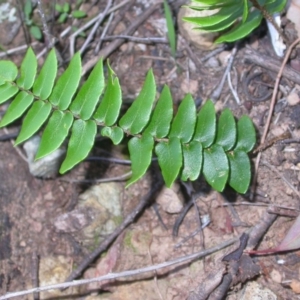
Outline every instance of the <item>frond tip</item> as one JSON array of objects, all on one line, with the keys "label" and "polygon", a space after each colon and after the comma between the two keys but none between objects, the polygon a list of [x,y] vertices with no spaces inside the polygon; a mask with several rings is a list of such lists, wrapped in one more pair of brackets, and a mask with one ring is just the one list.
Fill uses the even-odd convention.
[{"label": "frond tip", "polygon": [[139,94],[123,116],[119,116],[122,103],[122,95],[119,81],[109,64],[107,83],[105,79],[102,59],[97,63],[87,80],[80,87],[81,73],[81,61],[79,53],[75,54],[66,70],[56,81],[57,62],[54,50],[50,52],[38,75],[37,72],[37,58],[29,47],[19,70],[11,61],[0,61],[0,103],[13,99],[0,123],[1,128],[24,116],[21,130],[15,144],[22,143],[36,133],[40,128],[44,128],[36,159],[41,158],[55,151],[64,143],[68,143],[67,153],[59,172],[64,173],[86,158],[94,144],[97,132],[103,136],[110,138],[115,145],[119,144],[125,135],[130,136],[128,147],[132,164],[132,178],[128,181],[127,186],[131,185],[143,176],[151,164],[153,152],[156,153],[163,177],[167,186],[171,186],[178,176],[183,180],[196,180],[202,172],[210,186],[221,192],[227,183],[238,192],[243,193],[247,191],[251,178],[250,161],[247,154],[254,147],[256,139],[253,123],[246,115],[236,122],[230,110],[226,108],[217,119],[213,103],[209,99],[197,114],[194,101],[190,93],[184,98],[178,108],[177,114],[173,117],[173,100],[168,86],[164,87],[153,109],[156,96],[156,86],[152,69],[147,74],[143,86]]}]

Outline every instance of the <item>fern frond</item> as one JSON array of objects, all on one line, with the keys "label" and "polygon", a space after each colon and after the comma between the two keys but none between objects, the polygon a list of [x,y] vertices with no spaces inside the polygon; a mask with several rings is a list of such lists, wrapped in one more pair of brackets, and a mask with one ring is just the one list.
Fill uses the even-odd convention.
[{"label": "fern frond", "polygon": [[194,10],[219,10],[210,16],[200,17],[186,17],[182,19],[197,26],[194,29],[200,29],[212,32],[220,32],[230,27],[235,23],[235,26],[230,31],[223,34],[216,40],[216,43],[231,42],[238,40],[246,36],[256,28],[259,26],[263,18],[266,14],[271,15],[274,13],[282,11],[286,4],[287,0],[266,0],[262,1],[258,0],[231,0],[227,1],[209,0],[192,0],[192,4],[188,6],[190,8]]},{"label": "fern frond", "polygon": [[197,114],[193,97],[188,93],[182,101],[175,116],[173,116],[173,102],[169,88],[165,85],[153,110],[156,94],[156,86],[152,69],[148,72],[141,91],[124,115],[120,116],[122,101],[121,88],[117,77],[109,65],[107,83],[105,79],[102,59],[98,62],[85,82],[79,87],[81,76],[81,64],[80,55],[76,54],[63,74],[55,81],[57,70],[57,62],[54,50],[50,52],[38,75],[37,72],[37,59],[32,50],[28,49],[20,68],[19,78],[17,68],[11,61],[0,61],[0,103],[13,98],[0,124],[1,128],[24,116],[22,127],[15,144],[19,144],[32,136],[44,125],[41,141],[36,157],[37,159],[46,156],[59,148],[64,142],[68,141],[67,153],[59,172],[64,173],[86,158],[95,143],[95,137],[99,128],[101,135],[110,138],[115,145],[119,144],[125,135],[131,137],[128,145],[132,167],[132,178],[128,181],[127,186],[139,180],[149,168],[154,150],[166,184],[170,187],[179,175],[184,180],[196,180],[202,172],[210,185],[218,191],[222,191],[227,183],[240,193],[245,193],[251,180],[250,163],[247,153],[253,149],[256,139],[255,130],[251,120],[246,116],[241,117],[237,124],[229,108],[224,110],[217,121],[213,102],[208,100]]}]

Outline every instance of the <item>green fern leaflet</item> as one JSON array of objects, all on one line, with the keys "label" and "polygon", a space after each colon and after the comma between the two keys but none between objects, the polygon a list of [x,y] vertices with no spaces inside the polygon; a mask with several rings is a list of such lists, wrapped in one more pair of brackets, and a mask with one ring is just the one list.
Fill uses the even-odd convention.
[{"label": "green fern leaflet", "polygon": [[139,180],[145,173],[151,164],[153,153],[156,153],[163,177],[167,186],[171,186],[178,176],[183,180],[196,180],[202,173],[210,185],[218,191],[222,191],[227,183],[239,193],[245,193],[249,187],[251,176],[251,168],[248,154],[254,146],[256,141],[255,131],[252,121],[245,115],[236,122],[230,110],[225,109],[218,119],[212,101],[208,100],[197,113],[193,97],[189,93],[182,101],[173,117],[173,101],[169,88],[165,86],[156,102],[156,86],[152,69],[148,72],[140,92],[123,116],[119,116],[122,103],[122,95],[119,80],[109,65],[107,79],[105,79],[102,59],[98,62],[85,82],[80,87],[81,71],[81,60],[79,54],[74,55],[68,67],[60,77],[56,79],[57,61],[54,50],[50,52],[41,69],[37,75],[37,58],[30,47],[19,69],[10,61],[0,61],[0,104],[11,99],[10,105],[0,123],[0,127],[6,126],[20,117],[24,117],[16,144],[23,142],[43,128],[43,132],[36,158],[41,158],[58,149],[64,142],[68,143],[67,153],[59,172],[65,173],[87,157],[95,142],[95,137],[97,133],[110,138],[115,145],[121,143],[125,134],[131,137],[128,147],[132,164],[132,178],[128,181],[127,186]]}]

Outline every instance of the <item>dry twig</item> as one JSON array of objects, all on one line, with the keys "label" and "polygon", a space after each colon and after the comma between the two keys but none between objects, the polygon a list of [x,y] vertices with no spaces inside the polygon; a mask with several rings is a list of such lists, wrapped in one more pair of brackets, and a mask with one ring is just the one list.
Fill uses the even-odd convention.
[{"label": "dry twig", "polygon": [[54,43],[53,39],[50,33],[47,23],[44,11],[42,7],[42,5],[41,0],[37,0],[38,9],[41,19],[43,26],[43,31],[46,38],[46,40],[47,48],[50,49],[53,47]]},{"label": "dry twig", "polygon": [[[101,57],[106,58],[114,51],[124,43],[125,39],[119,39],[112,42],[106,47],[99,52],[97,56],[94,57],[85,64],[84,64],[82,72],[82,76],[84,76],[89,70],[93,68],[93,67]],[[151,6],[146,10],[132,22],[132,24],[121,34],[124,35],[129,35],[133,34],[140,25],[147,20],[150,15],[157,9],[162,2],[157,2],[157,3]]]},{"label": "dry twig", "polygon": [[273,166],[268,162],[266,160],[262,160],[262,164],[263,164],[273,171],[286,183],[288,187],[294,191],[299,198],[300,198],[300,194],[298,190],[291,184],[287,178],[283,175]]},{"label": "dry twig", "polygon": [[[279,72],[281,68],[281,64],[275,59],[269,56],[267,56],[256,51],[251,48],[247,48],[246,53],[244,57],[245,60],[253,63],[273,72],[279,73],[277,72]],[[300,84],[300,73],[288,66],[285,66],[285,67],[283,71],[282,76],[296,83]]]},{"label": "dry twig", "polygon": [[231,245],[238,241],[240,239],[237,237],[226,241],[222,243],[217,246],[182,257],[169,261],[135,270],[131,270],[117,273],[110,273],[106,275],[90,279],[86,279],[63,283],[52,285],[45,286],[7,294],[3,296],[0,296],[0,300],[10,299],[15,297],[27,295],[35,292],[39,292],[56,289],[65,289],[70,287],[82,285],[87,284],[94,282],[100,282],[106,280],[111,280],[119,278],[123,278],[142,274],[173,266],[174,265],[182,264],[196,260],[204,257],[218,251]]},{"label": "dry twig", "polygon": [[[284,68],[288,60],[292,50],[300,41],[300,38],[299,38],[293,42],[290,46],[287,51],[284,59],[282,63],[278,74],[277,75],[272,97],[268,116],[267,121],[265,125],[264,132],[261,140],[261,144],[264,144],[266,137],[267,136],[273,113],[276,101],[276,97],[279,85],[280,80],[282,76]],[[256,160],[255,167],[255,173],[253,181],[252,191],[256,190],[255,189],[258,172],[258,169],[261,156],[261,152],[259,152]]]},{"label": "dry twig", "polygon": [[231,52],[231,55],[228,61],[227,66],[224,73],[222,78],[217,88],[215,88],[210,98],[214,101],[217,101],[219,98],[223,89],[227,75],[230,71],[236,54],[238,49],[238,47],[237,42]]},{"label": "dry twig", "polygon": [[102,11],[100,15],[98,15],[97,20],[94,25],[92,29],[89,34],[85,40],[84,44],[82,46],[79,51],[82,54],[86,49],[93,38],[96,31],[97,30],[104,19],[112,4],[112,0],[108,0],[107,4],[103,12]]}]

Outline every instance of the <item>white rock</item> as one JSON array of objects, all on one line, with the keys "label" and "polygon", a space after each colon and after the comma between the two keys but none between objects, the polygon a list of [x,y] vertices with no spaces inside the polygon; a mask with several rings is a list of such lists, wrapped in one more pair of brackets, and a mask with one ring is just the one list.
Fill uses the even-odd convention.
[{"label": "white rock", "polygon": [[221,66],[220,65],[220,64],[218,59],[214,57],[210,57],[205,64],[206,67],[210,68],[215,69]]},{"label": "white rock", "polygon": [[84,225],[86,220],[88,220],[87,225],[79,232],[80,236],[77,238],[86,244],[89,245],[95,241],[95,239],[102,240],[107,235],[112,233],[113,231],[119,224],[122,219],[121,205],[122,193],[121,186],[119,183],[111,182],[109,183],[103,183],[92,187],[79,196],[79,203],[77,207],[82,213],[85,209],[90,214],[84,218],[81,219]]},{"label": "white rock", "polygon": [[[283,57],[286,46],[283,42],[282,38],[271,22],[270,23],[267,19],[267,24],[273,48],[277,56],[282,57]],[[275,13],[274,15],[273,13],[273,19],[276,24],[280,27],[281,25],[281,17],[279,13]]]},{"label": "white rock", "polygon": [[292,106],[296,105],[300,103],[300,99],[298,94],[295,92],[290,93],[287,97],[287,101],[290,106]]},{"label": "white rock", "polygon": [[156,201],[161,207],[164,211],[171,214],[178,213],[182,210],[183,206],[182,202],[178,196],[179,186],[174,184],[171,188],[164,187],[160,194],[158,196],[156,200]]},{"label": "white rock", "polygon": [[271,279],[275,282],[277,283],[281,283],[282,281],[282,276],[280,272],[278,270],[274,269],[273,269],[270,274]]},{"label": "white rock", "polygon": [[15,7],[10,7],[10,4],[8,3],[4,3],[0,5],[0,22],[1,24],[3,20],[8,20],[10,22],[15,22],[17,20],[16,13],[17,12]]},{"label": "white rock", "polygon": [[31,138],[25,143],[23,147],[26,153],[29,170],[32,175],[37,177],[48,178],[55,177],[57,174],[61,164],[63,155],[65,154],[65,149],[60,148],[48,155],[40,159],[35,160],[35,156],[38,150],[40,143],[40,137],[36,135]]},{"label": "white rock", "polygon": [[222,67],[226,67],[228,63],[229,59],[231,55],[231,52],[229,51],[222,51],[218,56],[219,62],[221,63]]},{"label": "white rock", "polygon": [[93,186],[80,195],[78,203],[72,211],[59,215],[54,221],[55,230],[59,232],[72,233],[73,237],[86,247],[96,247],[107,235],[112,233],[122,220],[121,199],[122,201],[122,189],[121,184],[113,182],[109,183],[104,183]]}]

